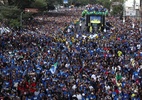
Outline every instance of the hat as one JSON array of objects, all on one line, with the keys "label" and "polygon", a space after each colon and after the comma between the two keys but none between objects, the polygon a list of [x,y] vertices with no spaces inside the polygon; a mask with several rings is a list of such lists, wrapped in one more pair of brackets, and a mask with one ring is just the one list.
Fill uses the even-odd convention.
[{"label": "hat", "polygon": [[134,93],[137,93],[139,91],[135,90],[134,89]]},{"label": "hat", "polygon": [[72,97],[76,97],[75,93]]},{"label": "hat", "polygon": [[82,96],[85,96],[85,93],[82,93]]}]

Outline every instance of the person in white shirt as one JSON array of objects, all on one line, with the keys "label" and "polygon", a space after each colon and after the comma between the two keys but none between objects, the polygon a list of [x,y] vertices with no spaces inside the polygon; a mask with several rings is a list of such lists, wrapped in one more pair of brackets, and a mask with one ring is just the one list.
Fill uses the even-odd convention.
[{"label": "person in white shirt", "polygon": [[80,93],[76,93],[78,94],[76,95],[78,100],[82,100],[82,95]]}]

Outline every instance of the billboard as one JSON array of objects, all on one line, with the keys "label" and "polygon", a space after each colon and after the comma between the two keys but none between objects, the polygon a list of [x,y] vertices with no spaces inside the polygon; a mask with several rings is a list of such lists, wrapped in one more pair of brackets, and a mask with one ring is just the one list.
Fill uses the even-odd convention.
[{"label": "billboard", "polygon": [[134,9],[140,9],[140,1],[142,0],[129,0],[125,1],[125,7],[127,8],[128,7],[132,7]]},{"label": "billboard", "polygon": [[63,3],[66,4],[68,3],[68,0],[63,0]]},{"label": "billboard", "polygon": [[94,23],[97,24],[101,23],[101,16],[90,16],[90,23]]},{"label": "billboard", "polygon": [[134,10],[128,9],[130,10],[126,10],[126,16],[136,16],[136,10]]}]

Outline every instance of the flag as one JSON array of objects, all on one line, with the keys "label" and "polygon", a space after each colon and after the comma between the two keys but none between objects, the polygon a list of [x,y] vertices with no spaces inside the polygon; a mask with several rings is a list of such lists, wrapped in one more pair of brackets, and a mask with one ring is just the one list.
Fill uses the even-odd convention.
[{"label": "flag", "polygon": [[78,25],[79,23],[79,19],[75,19],[77,20],[74,20],[74,24],[77,24]]},{"label": "flag", "polygon": [[57,68],[57,64],[59,64],[57,62],[53,65],[52,66],[49,70],[50,70],[52,74],[54,74]]},{"label": "flag", "polygon": [[121,78],[123,77],[119,74],[116,74],[116,81],[123,79]]}]

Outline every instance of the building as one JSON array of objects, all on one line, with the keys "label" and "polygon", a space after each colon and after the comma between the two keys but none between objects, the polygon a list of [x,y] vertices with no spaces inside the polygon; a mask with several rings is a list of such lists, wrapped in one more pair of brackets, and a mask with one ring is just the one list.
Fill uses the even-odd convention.
[{"label": "building", "polygon": [[142,33],[142,0],[140,0],[140,33]]},{"label": "building", "polygon": [[140,0],[140,6],[141,18],[142,16],[142,0]]},{"label": "building", "polygon": [[140,0],[126,0],[124,3],[123,17],[126,16],[133,17],[139,19],[140,19],[141,13],[140,14],[141,10],[140,12],[141,8],[140,10],[141,6],[140,6],[142,1]]}]

